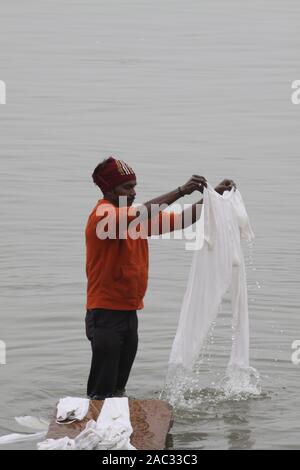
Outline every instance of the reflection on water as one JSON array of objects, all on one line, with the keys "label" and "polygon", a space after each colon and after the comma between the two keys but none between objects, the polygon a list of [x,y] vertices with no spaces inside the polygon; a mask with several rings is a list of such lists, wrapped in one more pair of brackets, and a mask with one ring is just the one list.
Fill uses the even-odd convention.
[{"label": "reflection on water", "polygon": [[255,443],[255,437],[251,432],[249,420],[248,415],[250,407],[249,402],[245,401],[238,404],[236,403],[230,405],[230,410],[223,415],[224,425],[230,427],[226,433],[226,437],[228,440],[228,449],[230,450],[245,449],[250,450],[254,447]]}]

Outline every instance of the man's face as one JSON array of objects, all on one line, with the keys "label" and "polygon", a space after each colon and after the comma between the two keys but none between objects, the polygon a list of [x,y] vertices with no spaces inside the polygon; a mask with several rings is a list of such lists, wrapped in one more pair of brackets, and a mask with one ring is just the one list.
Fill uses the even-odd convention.
[{"label": "man's face", "polygon": [[136,194],[135,188],[137,183],[135,178],[133,179],[115,187],[111,192],[118,206],[119,204],[119,197],[122,196],[127,198],[127,205],[130,206],[133,204]]}]

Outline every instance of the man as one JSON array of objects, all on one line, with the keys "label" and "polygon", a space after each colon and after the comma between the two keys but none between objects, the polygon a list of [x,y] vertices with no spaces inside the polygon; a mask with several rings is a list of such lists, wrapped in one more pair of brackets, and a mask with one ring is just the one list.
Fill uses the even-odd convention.
[{"label": "man", "polygon": [[[146,291],[148,278],[148,243],[146,237],[121,236],[118,230],[110,237],[102,237],[103,231],[99,234],[99,227],[103,221],[105,211],[112,212],[116,228],[120,227],[123,215],[126,215],[125,233],[132,221],[137,220],[137,214],[132,215],[130,210],[136,195],[136,176],[131,167],[122,161],[110,156],[96,167],[92,176],[94,182],[102,191],[104,198],[100,199],[88,218],[86,229],[86,272],[88,281],[87,294],[86,333],[92,347],[92,360],[87,389],[88,398],[101,400],[113,396],[122,396],[125,392],[125,388],[137,350],[138,342],[138,327],[137,310],[144,308],[143,299]],[[168,193],[144,203],[144,222],[140,223],[146,230],[146,235],[152,235],[151,217],[157,217],[159,234],[164,232],[166,218],[169,223],[168,231],[182,229],[194,223],[200,216],[199,206],[202,199],[183,212],[181,217],[174,213],[156,209],[157,213],[153,216],[152,209],[154,205],[170,205],[180,198],[197,190],[202,193],[206,183],[206,178],[194,174],[187,183]],[[225,180],[215,188],[220,194],[236,186],[233,180]]]}]

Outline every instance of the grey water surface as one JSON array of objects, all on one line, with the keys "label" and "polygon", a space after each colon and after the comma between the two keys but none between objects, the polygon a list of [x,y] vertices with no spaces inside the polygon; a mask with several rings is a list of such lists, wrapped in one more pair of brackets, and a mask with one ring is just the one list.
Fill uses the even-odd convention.
[{"label": "grey water surface", "polygon": [[[192,410],[176,410],[169,446],[178,449],[295,449],[300,447],[300,367],[291,361],[293,340],[300,340],[299,295],[300,254],[299,247],[300,107],[291,103],[292,82],[300,78],[300,3],[296,0],[255,0],[251,1],[191,0],[84,0],[0,0],[0,80],[6,81],[7,105],[0,105],[0,223],[0,281],[1,303],[0,339],[7,344],[6,365],[0,365],[0,435],[22,431],[13,416],[28,415],[49,417],[58,398],[67,395],[84,396],[90,361],[90,349],[84,330],[86,280],[84,230],[88,215],[101,195],[91,182],[91,172],[106,155],[114,154],[130,164],[138,175],[138,201],[142,202],[169,191],[186,182],[192,174],[204,175],[214,185],[226,176],[235,179],[243,195],[256,237],[252,252],[246,254],[251,326],[251,363],[261,374],[262,396],[245,400],[214,402],[209,392],[215,379],[225,370],[230,348],[230,308],[226,303],[217,325],[208,363],[202,373],[208,392],[202,391],[203,401]],[[138,398],[157,398],[162,390],[192,256],[182,240],[150,240],[150,280],[144,310],[139,312],[139,349],[127,388],[129,395]],[[33,443],[10,445],[12,449],[35,448]],[[196,201],[200,194],[192,194],[182,202]]]}]

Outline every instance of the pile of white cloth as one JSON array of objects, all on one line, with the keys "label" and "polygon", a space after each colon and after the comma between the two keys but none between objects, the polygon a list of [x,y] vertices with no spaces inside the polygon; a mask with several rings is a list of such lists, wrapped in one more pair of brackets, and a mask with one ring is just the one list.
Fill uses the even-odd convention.
[{"label": "pile of white cloth", "polygon": [[[130,437],[133,431],[130,421],[128,398],[123,398],[107,398],[104,402],[102,409],[97,421],[90,420],[83,431],[77,437],[73,439],[66,437],[59,439],[47,439],[37,444],[38,450],[136,450],[130,443]],[[57,407],[56,422],[59,424],[71,424],[75,421],[81,421],[87,414],[89,407],[89,399],[74,397],[66,397],[59,400]],[[18,424],[39,432],[32,434],[11,434],[0,437],[0,445],[8,444],[45,438],[48,430],[49,423],[29,416],[15,418]]]},{"label": "pile of white cloth", "polygon": [[[130,443],[130,437],[133,431],[130,421],[129,412],[128,398],[123,398],[107,398],[104,402],[102,409],[97,421],[90,420],[83,431],[73,439],[66,437],[59,439],[48,439],[37,444],[39,450],[136,450]],[[65,411],[70,416],[74,416],[74,414],[69,414],[66,406],[72,402],[72,401],[61,403],[59,413],[65,415]],[[82,410],[86,404],[80,405],[80,402],[77,402],[77,409]]]},{"label": "pile of white cloth", "polygon": [[177,330],[169,360],[169,372],[174,373],[174,367],[180,367],[191,371],[200,355],[211,327],[216,318],[225,293],[230,290],[233,316],[233,325],[234,335],[229,366],[236,368],[249,368],[249,330],[247,290],[244,259],[241,244],[241,238],[252,241],[254,236],[240,192],[236,190],[227,191],[222,195],[218,194],[209,184],[203,195],[203,208],[200,219],[196,225],[197,240],[198,246],[194,253],[186,290],[183,301]]}]

